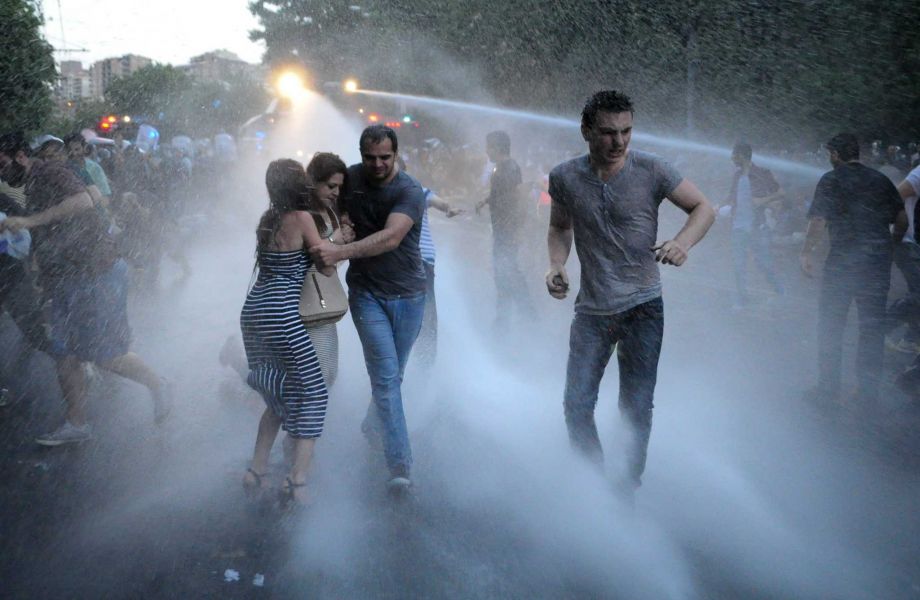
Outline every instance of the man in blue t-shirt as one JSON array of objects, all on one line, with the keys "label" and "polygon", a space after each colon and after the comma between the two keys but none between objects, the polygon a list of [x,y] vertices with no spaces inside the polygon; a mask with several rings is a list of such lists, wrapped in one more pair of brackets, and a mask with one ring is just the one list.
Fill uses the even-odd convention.
[{"label": "man in blue t-shirt", "polygon": [[[570,286],[565,266],[574,240],[581,268],[581,283],[571,327],[564,405],[566,423],[573,446],[600,464],[604,458],[594,418],[600,383],[613,350],[617,350],[620,388],[619,401],[620,413],[633,430],[634,438],[627,448],[628,475],[621,489],[628,494],[641,484],[650,432],[658,361],[662,343],[664,311],[658,263],[682,266],[691,248],[703,238],[716,217],[707,199],[692,182],[686,180],[669,164],[653,154],[629,149],[633,120],[633,105],[628,97],[616,91],[600,91],[589,100],[583,109],[581,131],[589,153],[558,165],[550,173],[551,218],[548,236],[550,267],[545,279],[548,291],[555,299],[565,298]],[[665,197],[689,215],[685,225],[673,239],[659,243],[657,237],[659,207]]]},{"label": "man in blue t-shirt", "polygon": [[355,230],[355,241],[344,246],[325,242],[310,249],[311,256],[322,266],[350,260],[346,277],[351,313],[362,344],[372,388],[373,404],[362,428],[370,437],[380,433],[391,478],[387,487],[395,494],[403,493],[410,485],[411,452],[401,394],[401,385],[406,364],[422,324],[425,302],[427,279],[419,247],[422,221],[426,206],[424,193],[419,183],[396,166],[398,144],[395,132],[384,125],[373,125],[364,130],[359,141],[362,162],[349,168],[342,208],[350,218]]}]

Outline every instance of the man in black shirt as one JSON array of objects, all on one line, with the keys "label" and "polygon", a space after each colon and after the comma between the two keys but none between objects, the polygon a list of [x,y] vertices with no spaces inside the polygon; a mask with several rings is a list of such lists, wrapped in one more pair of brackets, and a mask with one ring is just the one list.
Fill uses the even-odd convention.
[{"label": "man in black shirt", "polygon": [[496,332],[501,333],[507,329],[513,307],[516,306],[520,316],[528,319],[535,318],[536,314],[528,293],[525,279],[518,263],[518,248],[526,217],[526,210],[520,190],[522,179],[520,168],[511,156],[511,144],[509,135],[503,131],[493,131],[486,136],[486,152],[495,166],[490,178],[490,195],[476,206],[477,212],[485,205],[489,206],[492,226],[493,244],[493,268],[497,295]]},{"label": "man in black shirt", "polygon": [[372,389],[373,403],[362,428],[369,437],[382,439],[385,457],[391,477],[387,485],[392,494],[402,494],[410,485],[409,477],[412,457],[401,393],[403,374],[413,345],[421,328],[425,304],[427,279],[419,248],[421,225],[426,206],[424,193],[419,183],[396,166],[398,146],[395,132],[388,127],[377,125],[366,128],[358,142],[363,162],[349,168],[343,208],[353,223],[356,241],[345,245],[335,245],[327,241],[308,250],[321,266],[333,265],[345,259],[350,261],[347,277],[351,314],[362,344]]},{"label": "man in black shirt", "polygon": [[893,242],[889,227],[903,209],[903,203],[896,188],[885,175],[860,163],[858,141],[854,135],[843,133],[834,137],[826,144],[833,170],[825,174],[818,183],[809,213],[809,224],[801,259],[802,270],[812,277],[814,252],[826,228],[830,239],[830,250],[823,269],[819,303],[818,343],[819,347],[819,375],[816,399],[827,401],[835,399],[840,389],[843,335],[850,305],[855,299],[859,320],[859,338],[857,359],[858,395],[861,401],[871,403],[877,400],[883,363],[886,304],[890,283]]}]

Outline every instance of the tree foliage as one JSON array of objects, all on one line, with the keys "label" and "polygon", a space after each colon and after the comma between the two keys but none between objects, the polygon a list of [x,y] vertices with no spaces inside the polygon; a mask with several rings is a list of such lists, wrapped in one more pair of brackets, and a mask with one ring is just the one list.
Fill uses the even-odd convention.
[{"label": "tree foliage", "polygon": [[269,60],[299,58],[324,79],[340,79],[353,74],[378,88],[415,93],[455,94],[463,99],[491,98],[503,103],[554,111],[575,112],[588,94],[601,87],[619,87],[633,95],[642,113],[651,117],[661,128],[697,130],[710,137],[753,136],[787,146],[842,129],[898,139],[920,136],[920,80],[916,76],[920,62],[920,5],[911,0],[891,0],[883,4],[871,0],[782,2],[759,0],[661,0],[652,4],[635,0],[589,0],[565,3],[554,0],[468,0],[460,4],[438,0],[367,1],[357,7],[344,0],[256,0],[250,6],[264,28],[252,36],[265,41]]},{"label": "tree foliage", "polygon": [[40,30],[42,22],[32,2],[25,0],[0,0],[0,21],[3,25],[3,33],[0,38],[0,80],[4,83],[0,92],[0,131],[17,130],[36,131],[48,117],[52,110],[51,87],[56,78],[56,71],[53,56],[53,49],[44,39]]},{"label": "tree foliage", "polygon": [[261,112],[268,103],[267,95],[262,85],[243,75],[228,77],[226,81],[199,81],[173,66],[156,64],[145,67],[126,77],[117,79],[111,83],[105,94],[105,112],[133,115],[155,124],[165,137],[179,134],[196,135],[212,135],[221,131],[235,132],[236,128],[250,117]]}]

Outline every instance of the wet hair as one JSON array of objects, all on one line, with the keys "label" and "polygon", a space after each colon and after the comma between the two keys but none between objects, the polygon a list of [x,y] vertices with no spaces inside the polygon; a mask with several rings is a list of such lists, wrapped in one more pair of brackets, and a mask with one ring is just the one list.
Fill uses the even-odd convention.
[{"label": "wet hair", "polygon": [[396,134],[394,130],[386,125],[376,124],[365,128],[360,137],[359,142],[359,151],[363,151],[366,145],[371,144],[378,144],[388,138],[391,142],[394,154],[398,152],[398,143]]},{"label": "wet hair", "polygon": [[836,152],[840,160],[845,161],[857,160],[860,156],[860,151],[857,137],[853,134],[844,132],[836,135],[827,142],[825,146],[828,150]]},{"label": "wet hair", "polygon": [[327,181],[334,175],[340,173],[347,178],[347,167],[340,157],[336,154],[325,152],[315,154],[306,168],[306,172],[310,180],[315,183]]},{"label": "wet hair", "polygon": [[748,160],[751,160],[753,152],[751,145],[745,142],[738,141],[733,147],[732,154]]},{"label": "wet hair", "polygon": [[487,134],[486,141],[487,146],[492,146],[500,152],[506,155],[510,155],[511,151],[511,142],[509,134],[502,130],[496,130]]},{"label": "wet hair", "polygon": [[[314,155],[305,169],[311,186],[327,181],[336,174],[343,174],[343,188],[348,178],[346,163],[335,153],[322,152]],[[335,212],[320,204],[311,193],[307,201],[307,209],[311,214],[316,222],[318,231],[322,234],[326,226],[323,216],[323,212],[330,216],[334,229],[337,228],[337,217],[336,212],[341,212],[341,207],[335,207]]]},{"label": "wet hair", "polygon": [[615,90],[603,90],[595,93],[586,103],[582,112],[582,126],[588,128],[593,127],[598,112],[618,113],[627,112],[634,113],[633,104],[629,97],[622,93]]},{"label": "wet hair", "polygon": [[47,140],[43,143],[35,150],[35,154],[37,157],[45,159],[52,155],[57,151],[63,151],[66,147],[62,140],[55,138]]},{"label": "wet hair", "polygon": [[31,155],[31,149],[22,132],[11,132],[0,135],[0,152],[4,153],[13,158],[17,152],[21,151],[27,156]]},{"label": "wet hair", "polygon": [[63,139],[64,145],[68,147],[72,142],[76,142],[80,143],[81,147],[85,147],[87,145],[84,137],[80,133],[77,132],[66,135]]},{"label": "wet hair", "polygon": [[269,208],[261,217],[257,230],[257,262],[261,262],[261,253],[266,250],[273,242],[277,242],[277,234],[280,228],[282,217],[289,212],[305,208],[305,204],[308,194],[308,182],[305,170],[299,162],[291,159],[280,159],[271,162],[266,171],[265,181],[269,199]]}]

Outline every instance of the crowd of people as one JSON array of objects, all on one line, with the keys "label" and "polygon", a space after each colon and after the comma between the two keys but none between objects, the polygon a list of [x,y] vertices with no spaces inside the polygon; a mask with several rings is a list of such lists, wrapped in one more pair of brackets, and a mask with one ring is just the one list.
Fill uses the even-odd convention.
[{"label": "crowd of people", "polygon": [[[619,91],[594,93],[582,110],[581,135],[588,150],[552,164],[530,156],[522,170],[507,131],[493,131],[484,138],[488,162],[469,147],[462,148],[453,170],[442,170],[435,147],[401,151],[395,130],[380,124],[365,128],[357,143],[362,161],[349,167],[334,153],[316,153],[306,166],[290,158],[272,161],[264,177],[269,203],[256,228],[256,273],[240,315],[241,338],[231,337],[219,354],[265,399],[252,458],[242,482],[251,494],[265,490],[270,453],[281,429],[290,469],[281,488],[286,504],[307,504],[308,471],[338,370],[338,321],[349,312],[362,346],[372,398],[360,429],[385,458],[389,493],[402,498],[411,490],[413,457],[403,405],[402,382],[413,347],[429,367],[436,354],[435,248],[427,215],[431,206],[452,218],[465,210],[450,198],[478,194],[477,180],[486,183],[481,202],[466,204],[489,212],[497,306],[494,332],[504,337],[514,322],[538,319],[519,251],[540,223],[548,254],[545,288],[554,299],[567,298],[571,283],[565,266],[574,245],[581,267],[562,404],[571,444],[598,466],[604,458],[594,417],[600,382],[616,348],[619,371],[619,408],[634,437],[627,450],[627,472],[617,485],[628,498],[642,484],[665,320],[659,264],[681,266],[716,220],[717,210],[697,186],[659,156],[630,148],[634,110],[631,100]],[[20,133],[0,136],[0,231],[6,243],[0,256],[0,301],[32,347],[53,357],[67,410],[63,425],[36,440],[45,445],[79,443],[92,437],[84,410],[86,389],[85,362],[144,384],[150,391],[156,423],[167,420],[175,400],[172,385],[132,352],[128,313],[129,267],[144,275],[134,285],[150,285],[164,256],[173,258],[187,276],[191,271],[180,244],[169,241],[194,198],[195,163],[180,150],[167,150],[154,157],[117,143],[102,156],[78,134],[62,139],[47,136],[30,145]],[[892,344],[920,355],[920,251],[915,230],[920,167],[893,176],[862,163],[859,142],[844,132],[825,143],[831,170],[821,178],[802,220],[807,222],[800,257],[802,272],[814,277],[817,251],[827,236],[830,249],[820,276],[818,381],[808,397],[821,404],[836,403],[841,395],[843,333],[851,302],[859,308],[858,402],[870,409],[878,403],[886,333],[906,323],[906,337]],[[788,195],[769,170],[756,164],[752,145],[739,141],[731,152],[735,170],[721,214],[730,221],[735,311],[749,308],[748,264],[752,258],[777,296],[785,295],[788,282],[771,254]],[[659,238],[659,209],[665,199],[683,211],[687,219],[672,238]],[[892,261],[904,273],[909,295],[888,308]],[[914,395],[920,388],[920,364],[898,378],[902,389]],[[903,170],[915,159],[888,152],[887,164]],[[339,281],[336,266],[347,261],[347,294]],[[443,196],[420,184],[437,181]]]}]

